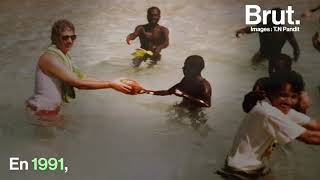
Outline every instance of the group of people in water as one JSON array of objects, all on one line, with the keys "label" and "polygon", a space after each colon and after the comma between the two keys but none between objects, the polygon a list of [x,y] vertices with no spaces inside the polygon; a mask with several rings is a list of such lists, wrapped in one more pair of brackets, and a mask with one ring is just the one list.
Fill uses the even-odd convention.
[{"label": "group of people in water", "polygon": [[[292,70],[292,61],[297,61],[300,54],[300,50],[293,32],[266,32],[259,33],[260,45],[260,49],[254,56],[252,60],[253,64],[259,63],[264,59],[268,60],[269,64],[268,68],[269,76],[258,79],[250,92],[245,95],[242,105],[243,109],[247,114],[241,123],[234,140],[231,150],[228,154],[223,168],[215,171],[220,175],[226,179],[257,179],[270,173],[271,169],[265,165],[273,150],[276,146],[286,144],[295,139],[310,144],[320,145],[320,119],[313,119],[306,115],[307,110],[311,104],[308,94],[305,90],[305,84],[302,76],[298,73]],[[288,41],[293,48],[293,58],[281,52],[286,41]],[[253,33],[250,27],[246,27],[236,31],[236,36]],[[319,51],[320,40],[316,32],[312,39],[312,45]],[[267,25],[256,25],[259,27],[267,27],[282,26],[273,24],[271,20],[271,16],[269,16]],[[301,17],[307,17],[320,8],[320,5],[317,8],[304,12]],[[280,17],[281,8],[273,8],[277,13],[276,17]]]},{"label": "group of people in water", "polygon": [[[264,162],[271,153],[273,147],[277,144],[285,144],[295,139],[311,144],[320,144],[320,120],[312,119],[305,114],[307,109],[310,105],[310,100],[304,88],[305,84],[301,75],[291,69],[292,60],[296,61],[300,53],[298,44],[292,32],[266,32],[259,34],[260,42],[260,50],[254,57],[254,62],[260,61],[259,59],[266,58],[269,62],[269,77],[265,77],[258,80],[251,91],[244,97],[243,109],[247,114],[240,126],[231,150],[226,159],[225,167],[216,172],[223,177],[234,179],[253,179],[267,174],[269,171]],[[63,19],[55,22],[52,27],[51,36],[51,44],[39,58],[36,69],[34,94],[26,102],[26,107],[34,114],[44,120],[51,120],[59,114],[62,103],[67,102],[76,97],[74,88],[81,89],[104,89],[111,88],[124,94],[148,94],[164,96],[173,94],[184,98],[182,103],[191,104],[196,107],[210,107],[212,91],[210,84],[201,74],[205,66],[204,59],[198,55],[192,55],[186,58],[183,68],[184,77],[180,82],[167,90],[146,90],[133,80],[128,83],[122,79],[111,80],[103,80],[91,77],[83,73],[80,69],[73,65],[69,53],[76,39],[75,28],[71,22]],[[126,41],[129,45],[135,38],[139,37],[142,49],[152,52],[152,55],[148,54],[133,59],[134,66],[138,66],[149,58],[154,65],[161,59],[160,51],[169,46],[169,29],[158,24],[160,17],[160,9],[156,7],[150,7],[147,12],[147,24],[137,26],[134,31],[127,36]],[[286,41],[290,43],[294,50],[294,58],[280,52]],[[312,39],[313,46],[319,51],[320,43],[317,32]],[[249,26],[236,31],[237,38],[240,34],[251,33]],[[304,16],[310,16],[310,12],[318,10],[320,6],[305,13]],[[266,26],[274,26],[272,23]],[[276,12],[281,9],[275,8]]]}]

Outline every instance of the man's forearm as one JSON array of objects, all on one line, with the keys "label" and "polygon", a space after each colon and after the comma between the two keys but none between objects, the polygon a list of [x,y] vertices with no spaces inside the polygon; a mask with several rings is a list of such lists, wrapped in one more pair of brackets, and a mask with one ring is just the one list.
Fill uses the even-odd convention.
[{"label": "man's forearm", "polygon": [[200,104],[204,107],[210,107],[211,105],[211,103],[210,102],[199,99],[184,93],[182,96],[183,96],[183,97],[196,102]]},{"label": "man's forearm", "polygon": [[318,131],[306,130],[306,132],[305,132],[297,138],[299,140],[304,142],[308,144],[311,144],[320,145],[320,132]]},{"label": "man's forearm", "polygon": [[309,130],[316,130],[320,131],[320,119],[316,119],[318,120],[312,120],[308,123],[302,126]]},{"label": "man's forearm", "polygon": [[320,9],[320,5],[315,8],[310,10],[312,12],[314,12]]},{"label": "man's forearm", "polygon": [[70,85],[79,89],[84,89],[88,90],[99,89],[112,88],[112,83],[111,81],[107,81],[91,80],[81,80],[81,81]]},{"label": "man's forearm", "polygon": [[137,36],[136,37],[135,33],[132,33],[127,36],[127,40],[134,40]]},{"label": "man's forearm", "polygon": [[241,33],[243,33],[247,34],[254,33],[251,31],[251,27],[250,26],[246,26],[248,27],[245,27],[241,29],[237,30]]},{"label": "man's forearm", "polygon": [[172,93],[167,90],[163,90],[155,91],[149,90],[145,92],[148,94],[162,96],[171,95]]}]

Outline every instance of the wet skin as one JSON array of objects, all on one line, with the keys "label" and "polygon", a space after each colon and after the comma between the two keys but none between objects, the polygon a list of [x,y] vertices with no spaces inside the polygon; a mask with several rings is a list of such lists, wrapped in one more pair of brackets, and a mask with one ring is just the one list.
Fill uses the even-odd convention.
[{"label": "wet skin", "polygon": [[150,12],[147,16],[148,22],[150,23],[143,25],[139,25],[136,27],[134,32],[128,35],[126,40],[128,44],[137,37],[139,37],[140,42],[141,46],[140,47],[146,50],[150,50],[155,54],[152,56],[147,55],[144,59],[149,57],[153,60],[159,61],[161,57],[160,53],[162,49],[166,48],[169,44],[169,38],[168,36],[169,32],[167,28],[159,25],[158,23],[160,19],[160,12],[156,9],[154,9],[150,11]]}]

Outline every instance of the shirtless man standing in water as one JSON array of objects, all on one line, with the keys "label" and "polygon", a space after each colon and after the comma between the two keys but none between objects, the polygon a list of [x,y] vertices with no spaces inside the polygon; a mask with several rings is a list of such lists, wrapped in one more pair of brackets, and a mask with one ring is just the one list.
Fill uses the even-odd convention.
[{"label": "shirtless man standing in water", "polygon": [[160,55],[161,50],[167,47],[168,47],[169,43],[169,30],[165,27],[158,24],[158,23],[160,19],[160,9],[157,7],[150,7],[147,12],[147,14],[148,24],[140,25],[136,27],[134,32],[128,35],[126,39],[126,43],[130,45],[132,40],[139,36],[141,46],[139,46],[143,49],[154,52],[152,56],[148,55],[146,55],[141,58],[135,58],[133,61],[133,65],[138,67],[141,63],[141,62],[146,60],[150,58],[154,64],[161,59],[161,53]]},{"label": "shirtless man standing in water", "polygon": [[[260,33],[259,31],[260,48],[258,52],[254,55],[252,59],[252,63],[255,65],[262,61],[264,59],[268,59],[269,63],[268,70],[269,74],[275,72],[275,66],[277,62],[276,62],[280,55],[283,47],[287,41],[289,42],[293,49],[293,55],[294,59],[292,59],[296,62],[297,61],[300,54],[300,50],[297,42],[293,32],[289,32],[283,31],[285,32],[266,32]],[[271,17],[271,15],[268,15],[267,20],[267,25],[259,24],[255,27],[268,28],[272,28],[275,26],[283,26],[281,25],[277,25],[273,24]],[[249,34],[254,33],[249,26],[243,28],[236,31],[236,37],[239,37],[240,34]],[[276,15],[277,21],[280,21],[281,14],[281,10],[282,9],[278,8],[271,9],[276,11]]]}]

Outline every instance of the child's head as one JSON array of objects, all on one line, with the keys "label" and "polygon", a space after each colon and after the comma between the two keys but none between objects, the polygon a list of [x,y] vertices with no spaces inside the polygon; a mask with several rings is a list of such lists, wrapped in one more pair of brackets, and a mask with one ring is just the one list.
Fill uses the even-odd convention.
[{"label": "child's head", "polygon": [[279,71],[281,72],[276,72],[271,75],[266,89],[267,95],[272,105],[280,110],[284,113],[287,114],[292,107],[296,104],[300,93],[304,90],[304,82],[302,76],[294,71]]},{"label": "child's head", "polygon": [[185,76],[195,76],[200,75],[202,70],[204,67],[205,66],[204,61],[202,57],[198,55],[192,55],[186,58],[183,69],[183,72]]},{"label": "child's head", "polygon": [[292,62],[292,58],[289,56],[285,54],[280,54],[275,63],[275,72],[282,71],[291,71]]},{"label": "child's head", "polygon": [[253,87],[252,91],[260,91],[258,92],[262,91],[265,91],[267,84],[268,86],[269,77],[265,77],[258,79],[255,83]]}]

